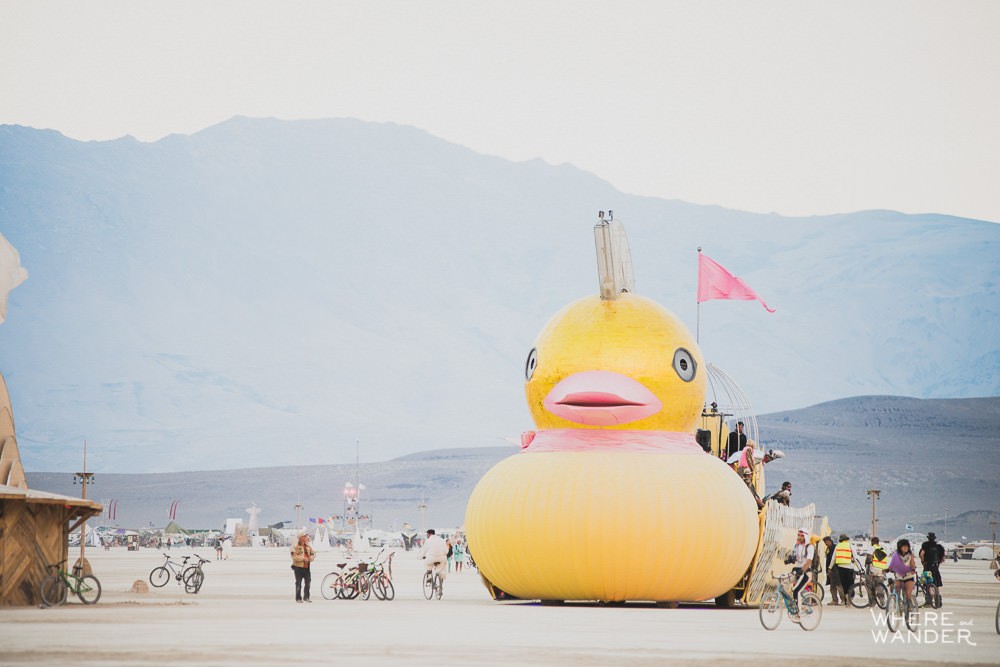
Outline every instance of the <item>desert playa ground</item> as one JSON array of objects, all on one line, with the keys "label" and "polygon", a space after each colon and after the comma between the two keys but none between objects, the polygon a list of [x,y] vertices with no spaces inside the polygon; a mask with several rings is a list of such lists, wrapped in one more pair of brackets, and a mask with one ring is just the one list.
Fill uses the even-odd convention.
[{"label": "desert playa ground", "polygon": [[[449,575],[443,600],[424,600],[420,586],[421,564],[414,553],[399,552],[392,567],[397,593],[395,601],[323,600],[318,582],[342,557],[338,552],[323,552],[315,565],[311,605],[293,602],[293,578],[286,549],[232,549],[232,559],[216,562],[213,549],[200,551],[209,562],[204,586],[198,595],[188,595],[175,582],[143,594],[129,591],[136,579],[147,580],[150,570],[164,561],[160,551],[88,550],[87,555],[104,588],[97,606],[84,606],[74,599],[60,608],[7,608],[0,611],[0,665],[235,665],[324,664],[403,665],[589,665],[746,664],[763,665],[799,659],[810,665],[1000,664],[1000,638],[993,626],[1000,590],[984,560],[949,563],[943,569],[946,616],[924,626],[938,634],[878,639],[879,627],[868,610],[826,606],[819,629],[806,633],[785,618],[775,632],[762,629],[755,609],[720,610],[708,605],[682,605],[674,610],[636,603],[617,607],[581,603],[549,608],[534,602],[493,602],[473,570]],[[174,549],[175,557],[191,551]]]}]

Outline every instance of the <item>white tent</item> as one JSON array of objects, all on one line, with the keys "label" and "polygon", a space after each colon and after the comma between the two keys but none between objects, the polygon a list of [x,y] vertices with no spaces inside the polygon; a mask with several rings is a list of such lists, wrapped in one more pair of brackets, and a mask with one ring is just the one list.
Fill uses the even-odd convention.
[{"label": "white tent", "polygon": [[995,557],[993,549],[991,546],[978,546],[973,552],[971,558],[974,560],[991,560]]}]

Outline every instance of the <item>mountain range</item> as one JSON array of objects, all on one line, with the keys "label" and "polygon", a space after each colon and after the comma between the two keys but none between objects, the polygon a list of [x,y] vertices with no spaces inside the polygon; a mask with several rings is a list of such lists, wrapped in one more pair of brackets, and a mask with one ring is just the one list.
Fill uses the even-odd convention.
[{"label": "mountain range", "polygon": [[[1000,398],[923,400],[895,397],[855,397],[759,418],[761,445],[782,450],[786,456],[765,466],[768,493],[790,480],[794,505],[816,504],[817,512],[829,517],[831,529],[853,535],[869,532],[872,505],[866,493],[870,488],[881,491],[877,501],[880,533],[888,538],[906,532],[907,523],[922,532],[934,530],[943,538],[987,538],[1000,508],[997,495],[1000,464],[995,455],[1000,431]],[[466,504],[476,483],[490,467],[507,456],[520,455],[514,445],[419,452],[387,461],[364,461],[354,465],[279,466],[263,468],[147,474],[96,473],[87,497],[116,501],[114,521],[105,516],[104,522],[127,527],[165,526],[171,505],[177,500],[177,522],[184,527],[220,529],[226,518],[248,518],[247,507],[259,505],[261,525],[281,522],[344,515],[344,483],[362,484],[360,512],[371,516],[374,528],[399,530],[404,525],[450,528],[462,526]],[[29,487],[69,495],[80,494],[69,473],[28,473]],[[296,518],[295,503],[303,504],[302,514]]]},{"label": "mountain range", "polygon": [[[537,333],[561,306],[598,290],[592,228],[601,209],[624,222],[632,249],[637,291],[669,307],[698,334],[705,357],[737,380],[758,413],[777,413],[853,396],[894,395],[928,399],[1000,395],[1000,298],[1000,225],[939,214],[908,215],[884,210],[791,219],[630,195],[570,165],[510,161],[477,153],[414,128],[346,119],[287,121],[238,117],[189,136],[176,134],[147,144],[128,137],[112,141],[79,142],[51,130],[0,125],[0,231],[19,252],[29,279],[12,291],[0,333],[0,365],[11,395],[22,459],[27,471],[76,471],[88,442],[88,466],[103,473],[144,473],[346,464],[360,447],[367,460],[403,461],[412,452],[496,447],[532,426],[523,396],[523,365]],[[777,312],[769,314],[753,301],[696,302],[697,247],[751,285]],[[884,442],[886,456],[905,459],[906,443]]]}]

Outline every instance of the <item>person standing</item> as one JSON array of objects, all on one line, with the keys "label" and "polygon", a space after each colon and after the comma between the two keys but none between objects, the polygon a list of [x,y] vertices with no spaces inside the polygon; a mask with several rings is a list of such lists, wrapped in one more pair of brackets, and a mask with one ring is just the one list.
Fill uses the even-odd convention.
[{"label": "person standing", "polygon": [[291,549],[292,567],[295,577],[295,599],[297,603],[311,602],[310,595],[311,576],[310,565],[315,558],[315,552],[309,544],[309,537],[306,533],[298,536],[297,544]]},{"label": "person standing", "polygon": [[871,537],[871,544],[872,552],[866,556],[866,566],[868,574],[880,577],[884,576],[884,574],[888,566],[888,560],[889,556],[882,546],[878,537]]},{"label": "person standing", "polygon": [[842,600],[846,605],[846,597],[844,597],[837,570],[833,562],[835,546],[830,536],[825,536],[823,539],[825,550],[825,564],[827,576],[827,582],[830,590],[832,606],[839,606]]},{"label": "person standing", "polygon": [[944,559],[945,553],[943,546],[936,541],[936,536],[934,532],[927,533],[927,540],[922,544],[918,554],[924,571],[929,571],[932,575],[935,584],[940,590],[942,583],[939,567]]},{"label": "person standing", "polygon": [[849,538],[846,534],[841,534],[837,545],[834,552],[834,563],[837,573],[844,595],[845,606],[854,583],[855,575],[854,553]]},{"label": "person standing", "polygon": [[744,432],[744,422],[738,421],[736,430],[729,433],[727,443],[727,458],[744,448],[747,444],[747,437]]},{"label": "person standing", "polygon": [[456,572],[462,572],[464,564],[464,544],[459,539],[454,546],[454,552],[453,556]]}]

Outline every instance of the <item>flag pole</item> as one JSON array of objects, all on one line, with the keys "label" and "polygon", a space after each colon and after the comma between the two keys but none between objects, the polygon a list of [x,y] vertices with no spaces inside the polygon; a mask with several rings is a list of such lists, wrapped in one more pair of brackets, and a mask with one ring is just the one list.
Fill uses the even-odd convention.
[{"label": "flag pole", "polygon": [[[696,293],[696,343],[700,344],[700,301],[697,296],[697,291]],[[699,273],[700,271],[700,256],[702,249],[700,246],[696,248],[699,255]],[[700,279],[700,272],[699,274],[699,281]]]}]

